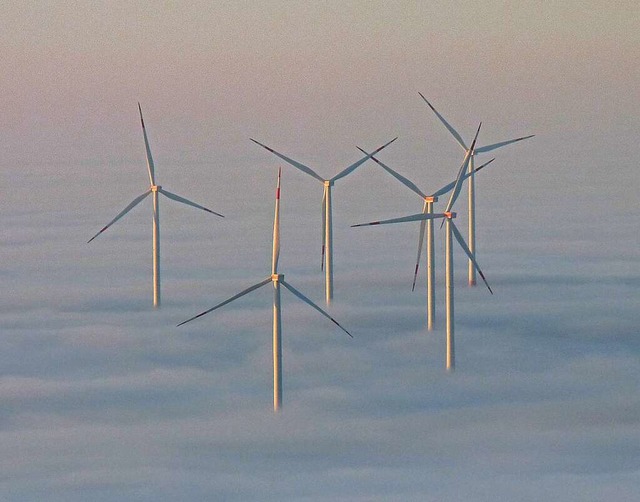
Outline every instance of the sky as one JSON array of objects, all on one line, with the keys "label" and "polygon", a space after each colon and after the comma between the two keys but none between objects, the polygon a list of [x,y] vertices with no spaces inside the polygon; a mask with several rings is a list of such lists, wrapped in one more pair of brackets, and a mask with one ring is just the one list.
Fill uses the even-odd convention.
[{"label": "sky", "polygon": [[[301,500],[305,501],[468,500],[561,501],[634,500],[640,487],[640,327],[637,139],[640,134],[639,8],[636,2],[417,2],[272,2],[5,2],[0,9],[1,28],[0,205],[0,403],[0,492],[7,501]],[[354,335],[353,340],[287,292],[283,292],[284,408],[278,416],[272,414],[271,297],[267,287],[179,329],[174,325],[269,276],[276,168],[283,166],[280,267],[289,282],[321,305],[323,296],[320,263],[321,185],[249,141],[252,137],[330,177],[360,157],[356,146],[372,149],[398,137],[379,157],[429,194],[453,179],[464,153],[417,94],[421,91],[467,140],[481,121],[480,145],[535,133],[535,138],[495,151],[496,161],[477,177],[478,260],[495,293],[466,286],[464,256],[455,251],[456,373],[444,372],[443,239],[436,238],[437,327],[427,333],[425,271],[411,293],[417,234],[416,224],[351,229],[352,224],[419,212],[422,201],[369,161],[334,186],[335,300],[329,312]],[[85,242],[149,185],[136,103],[141,102],[160,185],[227,216],[222,220],[165,199],[161,200],[163,307],[151,307],[151,206],[147,200],[92,243]],[[464,229],[466,200],[455,203]]]}]

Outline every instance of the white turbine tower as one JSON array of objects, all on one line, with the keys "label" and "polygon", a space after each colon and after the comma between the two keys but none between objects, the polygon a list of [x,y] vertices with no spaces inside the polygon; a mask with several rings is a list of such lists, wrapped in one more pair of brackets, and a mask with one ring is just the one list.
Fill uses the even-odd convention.
[{"label": "white turbine tower", "polygon": [[[425,228],[426,230],[426,259],[427,281],[427,326],[428,330],[432,330],[435,322],[435,280],[433,219],[421,220],[417,256],[412,286],[412,292],[415,287],[421,256],[423,243],[425,242]],[[375,157],[371,158],[386,171],[419,196],[424,202],[422,214],[433,214],[433,203],[438,201],[438,198],[454,189],[457,183],[457,179],[441,188],[430,195],[426,195],[412,182],[385,164]],[[467,154],[459,171],[464,172],[466,169],[466,163],[470,160]],[[494,161],[496,159],[492,159],[474,170],[476,173]],[[465,180],[473,174],[467,172],[462,175],[461,181]],[[363,153],[368,153],[360,148]]]},{"label": "white turbine tower", "polygon": [[416,221],[431,221],[442,218],[445,224],[445,267],[446,287],[445,291],[446,313],[446,359],[445,363],[447,371],[453,371],[455,367],[454,334],[454,303],[453,258],[452,233],[469,259],[482,278],[490,292],[493,293],[473,254],[467,245],[453,221],[457,215],[451,209],[460,192],[463,179],[463,169],[461,169],[455,183],[445,213],[428,213],[424,212],[402,217],[354,225],[354,227],[387,224]]},{"label": "white turbine tower", "polygon": [[159,204],[158,193],[162,194],[168,198],[173,200],[205,211],[218,216],[223,217],[222,215],[182,197],[163,189],[162,186],[156,184],[154,164],[152,157],[140,104],[138,103],[140,117],[145,145],[148,171],[150,183],[150,188],[141,195],[137,197],[123,210],[87,242],[89,243],[92,241],[132,209],[150,194],[152,194],[153,204],[153,217],[152,221],[153,241],[153,305],[158,308],[161,302],[160,281],[160,235]]},{"label": "white turbine tower", "polygon": [[[465,152],[465,157],[470,155],[470,159],[468,165],[468,172],[470,176],[468,183],[468,241],[470,249],[475,256],[476,251],[475,226],[475,203],[474,162],[474,158],[476,154],[488,152],[510,144],[534,137],[536,135],[530,135],[475,148],[474,146],[468,147],[461,136],[444,118],[423,95],[419,93],[422,98],[432,110],[445,127],[448,130]],[[468,279],[469,285],[476,285],[475,269],[471,260],[468,261]]]},{"label": "white turbine tower", "polygon": [[279,411],[282,405],[282,365],[280,287],[282,285],[297,297],[315,309],[334,323],[348,335],[353,336],[324,310],[304,295],[290,284],[284,280],[284,274],[278,273],[278,264],[280,248],[279,216],[280,184],[281,171],[279,168],[276,193],[274,225],[273,230],[273,246],[271,275],[262,281],[248,288],[211,308],[179,324],[180,326],[211,312],[261,287],[269,283],[273,284],[274,291],[273,304],[273,359],[274,411]]},{"label": "white turbine tower", "polygon": [[312,177],[323,184],[322,213],[322,267],[325,272],[325,296],[326,304],[329,305],[333,297],[333,250],[332,227],[332,215],[331,192],[332,187],[337,180],[346,176],[352,172],[363,163],[397,139],[395,138],[351,165],[330,179],[324,179],[312,169],[288,157],[253,139],[250,140],[261,146],[278,157]]}]

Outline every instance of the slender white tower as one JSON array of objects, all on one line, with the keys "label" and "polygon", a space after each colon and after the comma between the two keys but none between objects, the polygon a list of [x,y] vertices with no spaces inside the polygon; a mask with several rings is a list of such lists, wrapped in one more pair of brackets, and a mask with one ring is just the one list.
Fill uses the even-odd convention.
[{"label": "slender white tower", "polygon": [[162,187],[152,186],[153,210],[153,262],[153,301],[154,307],[159,307],[161,302],[160,273],[160,223],[158,189]]},{"label": "slender white tower", "polygon": [[279,411],[282,405],[282,360],[281,337],[281,322],[280,299],[280,277],[276,277],[273,281],[274,292],[273,305],[273,382],[274,400],[273,404],[275,413]]},{"label": "slender white tower", "polygon": [[276,190],[273,234],[272,269],[273,299],[273,371],[274,411],[278,413],[282,404],[282,358],[281,337],[280,282],[284,278],[284,274],[278,274],[278,265],[280,246],[279,217],[280,191],[281,169],[279,170]]},{"label": "slender white tower", "polygon": [[322,253],[324,257],[324,261],[323,265],[325,270],[325,299],[327,306],[331,303],[333,296],[333,243],[332,220],[332,212],[331,189],[333,185],[333,181],[325,179],[324,184],[325,189],[324,196],[324,215],[323,213],[324,223],[323,227],[324,239]]},{"label": "slender white tower", "polygon": [[446,298],[446,367],[447,371],[453,371],[455,366],[454,337],[454,292],[453,269],[453,248],[452,244],[451,219],[457,215],[449,212],[445,219],[445,254]]},{"label": "slender white tower", "polygon": [[[435,253],[434,244],[434,223],[433,219],[426,220],[427,244],[426,254],[427,266],[427,328],[429,331],[433,330],[435,322],[435,276],[434,257]],[[433,214],[433,203],[437,201],[437,197],[431,197],[431,200],[425,200],[425,210],[426,214]],[[417,269],[414,276],[414,283],[417,273]],[[419,256],[417,261],[419,264]]]},{"label": "slender white tower", "polygon": [[160,273],[160,221],[158,192],[161,187],[156,185],[155,176],[155,169],[140,104],[138,103],[139,112],[145,147],[148,171],[150,182],[150,188],[152,196],[153,211],[152,220],[152,250],[153,254],[152,263],[153,285],[153,304],[155,308],[160,307],[161,298]]}]

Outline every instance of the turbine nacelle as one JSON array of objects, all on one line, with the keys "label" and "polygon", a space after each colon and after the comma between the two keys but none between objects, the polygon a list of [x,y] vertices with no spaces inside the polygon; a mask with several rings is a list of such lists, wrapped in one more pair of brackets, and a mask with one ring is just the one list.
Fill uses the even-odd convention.
[{"label": "turbine nacelle", "polygon": [[152,192],[158,192],[162,190],[162,186],[158,185],[151,185],[150,190]]},{"label": "turbine nacelle", "polygon": [[426,196],[423,198],[425,203],[433,203],[438,201],[438,197],[436,196]]}]

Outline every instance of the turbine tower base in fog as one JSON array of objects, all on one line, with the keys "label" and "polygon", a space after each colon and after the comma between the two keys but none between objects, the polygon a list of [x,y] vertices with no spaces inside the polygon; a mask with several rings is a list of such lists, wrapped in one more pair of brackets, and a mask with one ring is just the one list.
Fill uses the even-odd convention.
[{"label": "turbine tower base in fog", "polygon": [[273,307],[273,372],[274,400],[273,404],[275,413],[279,411],[282,405],[282,359],[281,336],[281,321],[280,298],[280,280],[284,280],[284,274],[274,274],[272,278],[274,290]]},{"label": "turbine tower base in fog", "polygon": [[159,213],[159,204],[158,191],[161,187],[153,185],[151,188],[153,201],[153,238],[152,236],[153,244],[153,304],[156,308],[160,306],[161,300],[160,273],[160,236]]},{"label": "turbine tower base in fog", "polygon": [[446,370],[452,372],[455,367],[454,327],[454,302],[453,297],[454,293],[453,270],[453,247],[452,242],[451,219],[457,215],[452,213],[445,218],[445,264],[446,290],[445,294],[446,298]]},{"label": "turbine tower base in fog", "polygon": [[[426,220],[427,244],[426,254],[427,262],[427,328],[429,331],[433,330],[435,321],[435,275],[434,256],[435,252],[434,247],[434,223],[433,219]],[[426,204],[426,214],[433,214],[433,203],[439,199],[436,197],[425,198]]]},{"label": "turbine tower base in fog", "polygon": [[332,322],[351,337],[352,335],[325,311],[290,284],[284,281],[284,274],[278,273],[278,267],[280,247],[279,215],[281,170],[279,168],[276,190],[275,213],[274,217],[273,236],[272,262],[271,275],[264,280],[244,290],[228,299],[205,311],[179,324],[180,326],[211,312],[269,283],[273,284],[274,291],[273,302],[273,383],[274,391],[273,406],[274,412],[278,412],[282,406],[282,358],[281,335],[281,303],[280,286],[283,286],[299,299],[306,303]]},{"label": "turbine tower base in fog", "polygon": [[333,298],[333,250],[332,239],[333,235],[332,228],[332,213],[331,188],[334,183],[330,180],[324,180],[325,194],[325,199],[324,216],[325,226],[324,230],[325,250],[324,262],[325,274],[325,296],[326,304],[330,305]]}]

